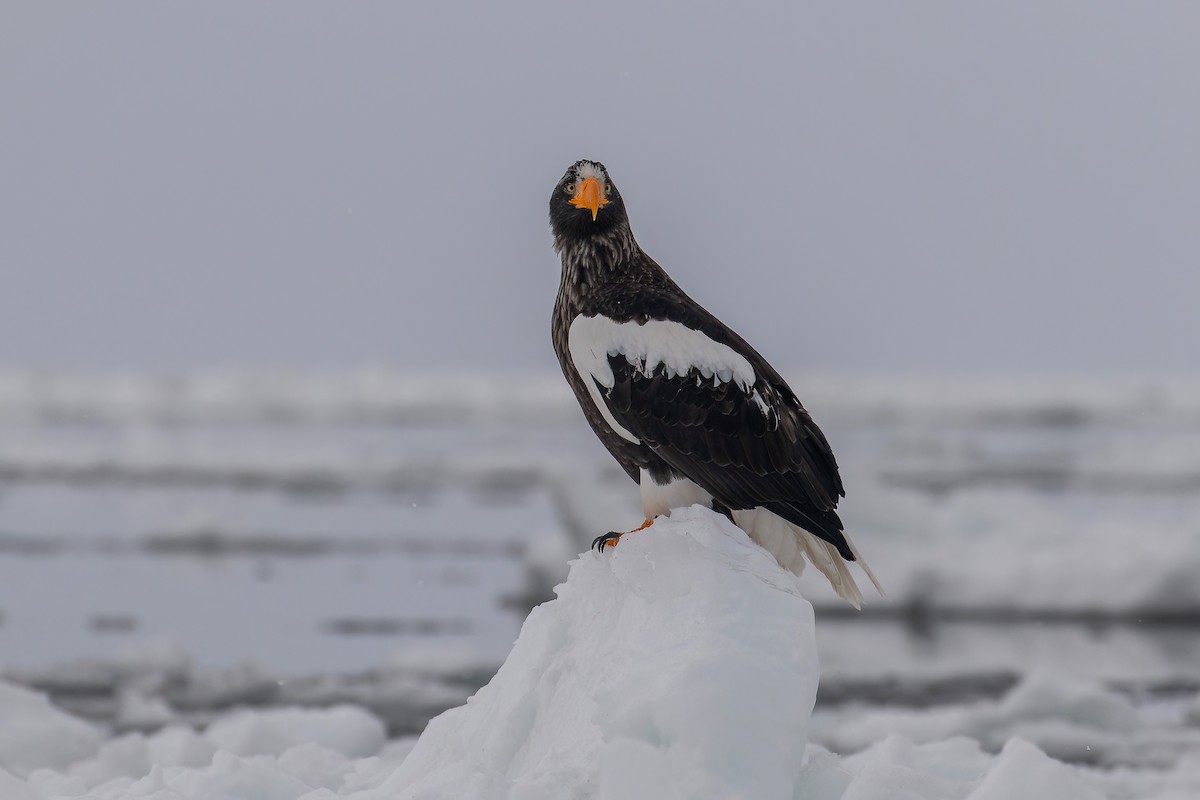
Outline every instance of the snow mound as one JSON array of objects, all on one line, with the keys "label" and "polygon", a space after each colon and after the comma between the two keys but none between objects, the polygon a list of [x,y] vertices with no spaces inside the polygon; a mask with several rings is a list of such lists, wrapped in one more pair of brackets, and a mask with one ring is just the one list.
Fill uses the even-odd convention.
[{"label": "snow mound", "polygon": [[1033,744],[1018,738],[1010,740],[995,759],[983,752],[976,741],[960,737],[939,742],[917,745],[899,736],[891,736],[842,762],[854,775],[842,789],[833,793],[796,794],[796,797],[838,798],[842,800],[915,800],[926,798],[953,800],[1032,800],[1041,799],[1101,800],[1103,794],[1083,782],[1078,770],[1048,757]]},{"label": "snow mound", "polygon": [[999,751],[1015,737],[1027,740],[1056,757],[1079,762],[1103,763],[1114,755],[1127,755],[1127,744],[1142,725],[1137,709],[1124,697],[1100,686],[1045,674],[1032,674],[1020,682],[1001,700],[925,709],[883,708],[841,708],[815,714],[810,729],[812,738],[837,751],[852,752],[867,748],[887,736],[897,734],[916,742],[934,742],[952,737],[968,737],[990,752]]},{"label": "snow mound", "polygon": [[328,709],[302,709],[296,708],[240,712],[214,722],[206,732],[206,738],[219,748],[241,756],[264,755],[281,755],[292,747],[307,744],[315,744],[350,757],[366,757],[379,752],[387,738],[381,722],[369,713],[355,706],[341,705]]},{"label": "snow mound", "polygon": [[92,755],[103,741],[100,733],[90,725],[58,710],[49,703],[46,696],[0,681],[0,773],[4,770],[22,777],[38,767],[63,768],[75,761]]},{"label": "snow mound", "polygon": [[466,704],[433,720],[390,786],[408,789],[404,796],[545,797],[789,797],[803,759],[806,729],[819,678],[812,607],[798,592],[795,578],[723,518],[697,507],[680,511],[603,555],[589,552],[575,562],[556,599],[532,611],[509,658],[491,682]]}]

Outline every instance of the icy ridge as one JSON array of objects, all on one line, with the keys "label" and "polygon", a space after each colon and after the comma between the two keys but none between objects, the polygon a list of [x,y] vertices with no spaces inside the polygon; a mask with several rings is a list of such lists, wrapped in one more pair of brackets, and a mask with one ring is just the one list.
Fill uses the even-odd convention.
[{"label": "icy ridge", "polygon": [[[194,371],[173,374],[84,372],[0,369],[0,423],[74,420],[94,422],[249,422],[291,424],[343,422],[522,421],[542,423],[576,424],[578,409],[558,371],[504,376],[484,372],[415,374],[379,368],[334,372],[285,372]],[[789,382],[801,391],[807,406],[821,409],[821,419],[965,421],[987,424],[1108,424],[1122,427],[1169,421],[1195,426],[1200,420],[1200,380],[1182,379],[938,376],[874,376],[789,372]]]}]

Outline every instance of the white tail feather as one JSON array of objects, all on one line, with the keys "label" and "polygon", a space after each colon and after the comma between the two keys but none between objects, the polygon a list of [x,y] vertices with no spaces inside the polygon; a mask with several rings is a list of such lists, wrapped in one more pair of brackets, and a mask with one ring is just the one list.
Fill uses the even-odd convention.
[{"label": "white tail feather", "polygon": [[[735,523],[749,534],[752,539],[771,553],[783,567],[798,575],[802,573],[806,562],[812,563],[829,581],[837,595],[857,609],[861,608],[863,596],[849,568],[849,563],[843,560],[834,546],[763,508],[732,511]],[[847,542],[858,563],[880,594],[884,596],[883,589],[870,568],[847,536]]]},{"label": "white tail feather", "polygon": [[887,597],[886,593],[871,569],[854,544],[847,535],[846,541],[859,566],[869,578],[877,592],[882,597]]}]

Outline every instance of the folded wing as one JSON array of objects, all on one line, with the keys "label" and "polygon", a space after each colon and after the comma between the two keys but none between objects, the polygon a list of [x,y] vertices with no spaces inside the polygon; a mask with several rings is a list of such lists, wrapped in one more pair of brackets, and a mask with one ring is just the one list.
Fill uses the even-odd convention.
[{"label": "folded wing", "polygon": [[730,509],[765,508],[834,545],[844,559],[855,560],[834,507],[844,493],[836,462],[823,434],[776,371],[743,340],[683,294],[640,292],[637,309],[629,306],[627,294],[620,308],[598,307],[594,313],[579,315],[571,324],[568,340],[572,359],[605,420],[625,439],[643,442],[680,474],[685,475]]}]

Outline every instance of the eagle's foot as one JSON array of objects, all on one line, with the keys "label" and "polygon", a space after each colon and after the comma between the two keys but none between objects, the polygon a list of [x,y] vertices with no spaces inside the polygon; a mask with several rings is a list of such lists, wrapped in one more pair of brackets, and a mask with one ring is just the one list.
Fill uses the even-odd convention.
[{"label": "eagle's foot", "polygon": [[614,546],[618,543],[619,539],[623,534],[622,533],[610,531],[610,532],[597,537],[592,541],[592,549],[595,549],[603,553],[606,546]]},{"label": "eagle's foot", "polygon": [[621,532],[611,531],[595,538],[592,543],[592,548],[597,550],[603,554],[605,547],[615,547],[622,536],[638,531],[642,530],[653,524],[653,519],[647,519],[643,524],[636,528],[625,532]]}]

